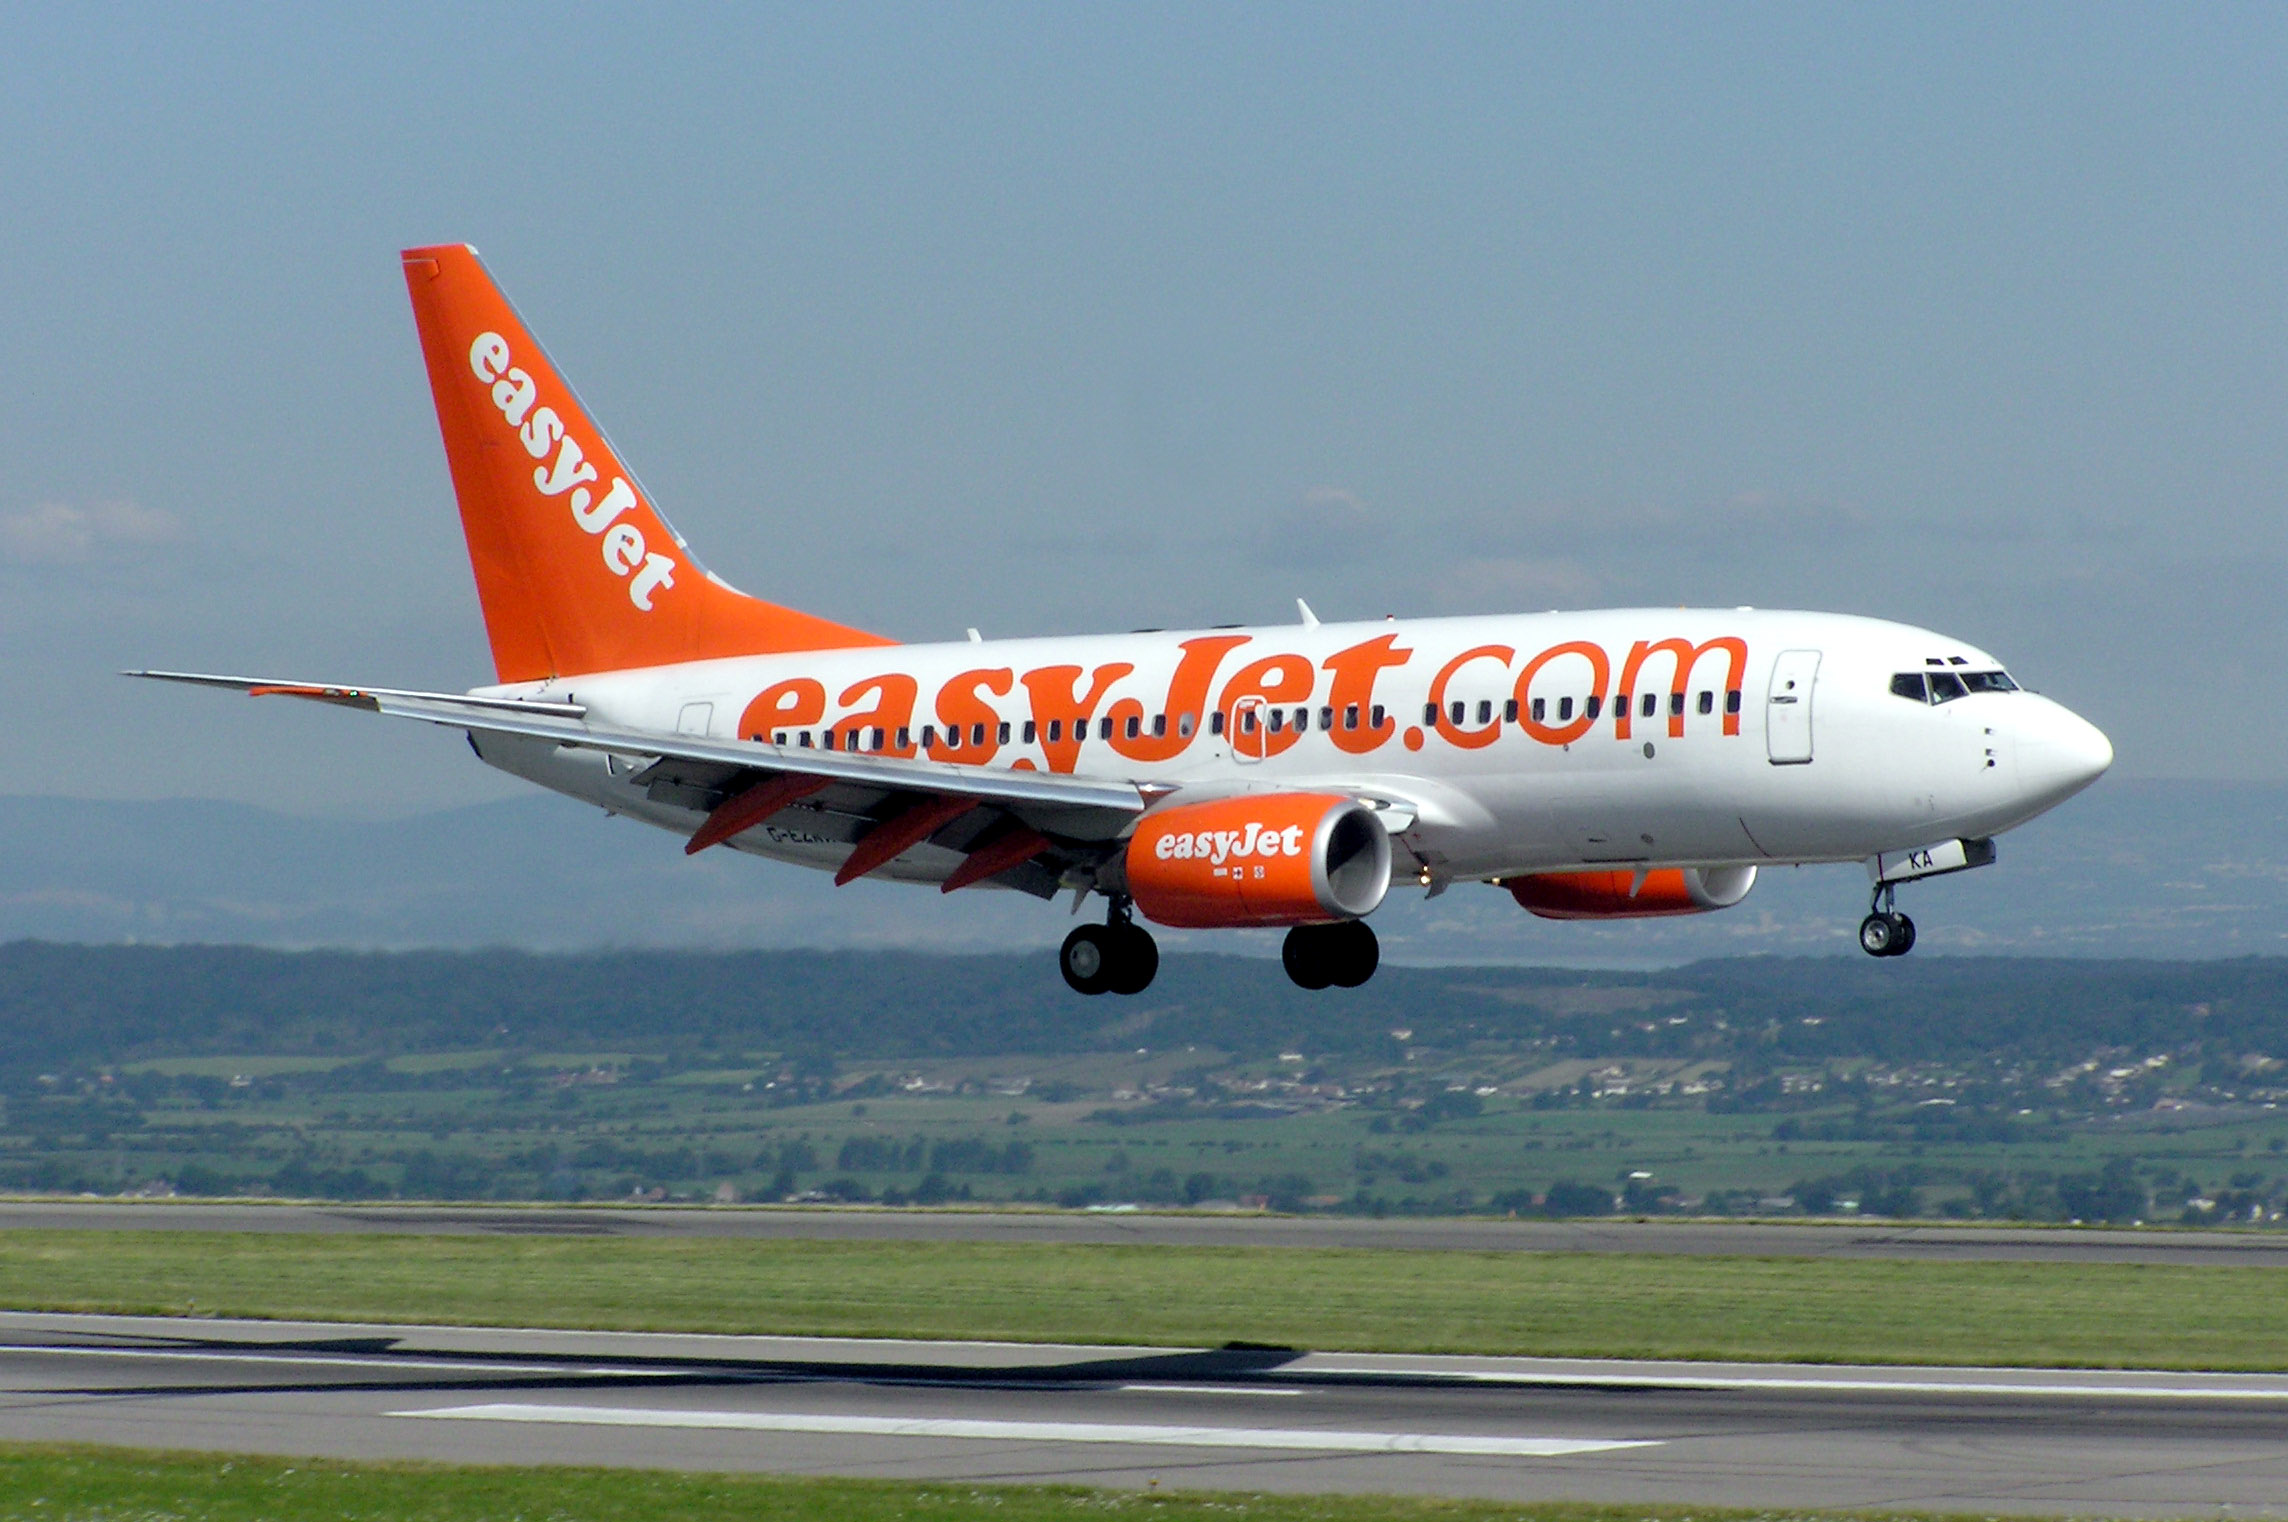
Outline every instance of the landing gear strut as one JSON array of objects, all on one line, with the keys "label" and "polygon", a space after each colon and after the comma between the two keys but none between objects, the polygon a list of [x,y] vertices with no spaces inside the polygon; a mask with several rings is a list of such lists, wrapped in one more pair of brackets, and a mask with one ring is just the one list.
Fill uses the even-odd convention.
[{"label": "landing gear strut", "polygon": [[1156,974],[1160,957],[1151,934],[1133,922],[1127,898],[1112,898],[1106,925],[1081,925],[1066,937],[1059,954],[1060,972],[1073,991],[1091,996],[1107,992],[1133,996],[1149,986]]},{"label": "landing gear strut", "polygon": [[1859,943],[1867,954],[1877,957],[1894,957],[1906,955],[1915,944],[1916,934],[1913,920],[1895,909],[1895,884],[1879,883],[1875,889],[1870,912],[1859,927]]},{"label": "landing gear strut", "polygon": [[1308,990],[1321,990],[1331,985],[1346,988],[1358,987],[1370,979],[1379,965],[1379,944],[1374,932],[1363,920],[1354,920],[1325,924],[1297,926],[1289,930],[1282,948],[1282,962],[1293,983]]}]

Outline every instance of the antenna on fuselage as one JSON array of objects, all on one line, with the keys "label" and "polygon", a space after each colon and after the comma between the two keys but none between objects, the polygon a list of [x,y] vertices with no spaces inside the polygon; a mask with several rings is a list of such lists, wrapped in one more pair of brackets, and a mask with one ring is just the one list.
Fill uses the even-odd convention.
[{"label": "antenna on fuselage", "polygon": [[1315,628],[1319,626],[1320,620],[1303,598],[1299,597],[1295,600],[1302,624],[1306,628]]}]

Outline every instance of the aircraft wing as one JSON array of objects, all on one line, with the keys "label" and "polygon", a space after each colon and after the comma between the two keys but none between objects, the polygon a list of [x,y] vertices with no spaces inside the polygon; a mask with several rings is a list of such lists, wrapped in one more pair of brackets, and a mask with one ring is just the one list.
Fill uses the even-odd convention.
[{"label": "aircraft wing", "polygon": [[[704,849],[767,817],[775,808],[832,787],[840,806],[860,808],[888,826],[883,842],[933,820],[941,828],[968,814],[986,818],[982,829],[965,830],[981,869],[989,847],[1008,855],[1019,832],[1040,832],[1041,854],[1050,859],[1100,851],[1166,790],[1065,774],[948,764],[925,760],[617,728],[588,723],[581,704],[192,673],[136,671],[125,675],[240,691],[255,696],[297,697],[489,735],[541,741],[646,761],[634,782],[672,790],[709,815],[686,849]],[[983,879],[955,872],[955,887]],[[1019,858],[1002,871],[1014,874],[1029,858]]]}]

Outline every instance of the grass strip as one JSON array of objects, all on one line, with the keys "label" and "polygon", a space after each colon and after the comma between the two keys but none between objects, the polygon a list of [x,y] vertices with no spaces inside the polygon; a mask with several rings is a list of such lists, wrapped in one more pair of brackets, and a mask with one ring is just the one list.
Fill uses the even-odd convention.
[{"label": "grass strip", "polygon": [[63,1522],[116,1522],[122,1518],[194,1519],[198,1522],[470,1522],[542,1517],[550,1522],[731,1522],[735,1519],[870,1522],[880,1519],[1017,1522],[1114,1517],[1156,1522],[1496,1522],[1823,1522],[1867,1513],[1503,1502],[1372,1495],[1278,1495],[1242,1492],[1093,1490],[1066,1486],[1017,1486],[544,1467],[518,1468],[291,1459],[67,1446],[0,1445],[0,1518]]},{"label": "grass strip", "polygon": [[0,1234],[0,1304],[10,1308],[358,1321],[1198,1346],[1240,1340],[1317,1349],[1701,1359],[2255,1370],[2288,1368],[2288,1268],[1272,1248],[384,1235],[315,1235],[38,1230]]}]

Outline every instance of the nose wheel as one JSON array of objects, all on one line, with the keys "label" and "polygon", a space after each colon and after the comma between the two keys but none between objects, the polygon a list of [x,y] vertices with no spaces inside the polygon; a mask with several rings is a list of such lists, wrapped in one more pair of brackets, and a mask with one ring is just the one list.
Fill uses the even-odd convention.
[{"label": "nose wheel", "polygon": [[1914,922],[1895,908],[1895,890],[1893,885],[1886,883],[1877,886],[1870,912],[1859,927],[1858,938],[1863,951],[1873,957],[1894,957],[1906,955],[1915,944],[1916,934]]},{"label": "nose wheel", "polygon": [[1143,992],[1155,978],[1160,958],[1151,933],[1133,923],[1126,900],[1114,900],[1106,925],[1080,925],[1066,937],[1059,954],[1059,970],[1070,988],[1081,994],[1092,996],[1108,992],[1129,996]]}]

